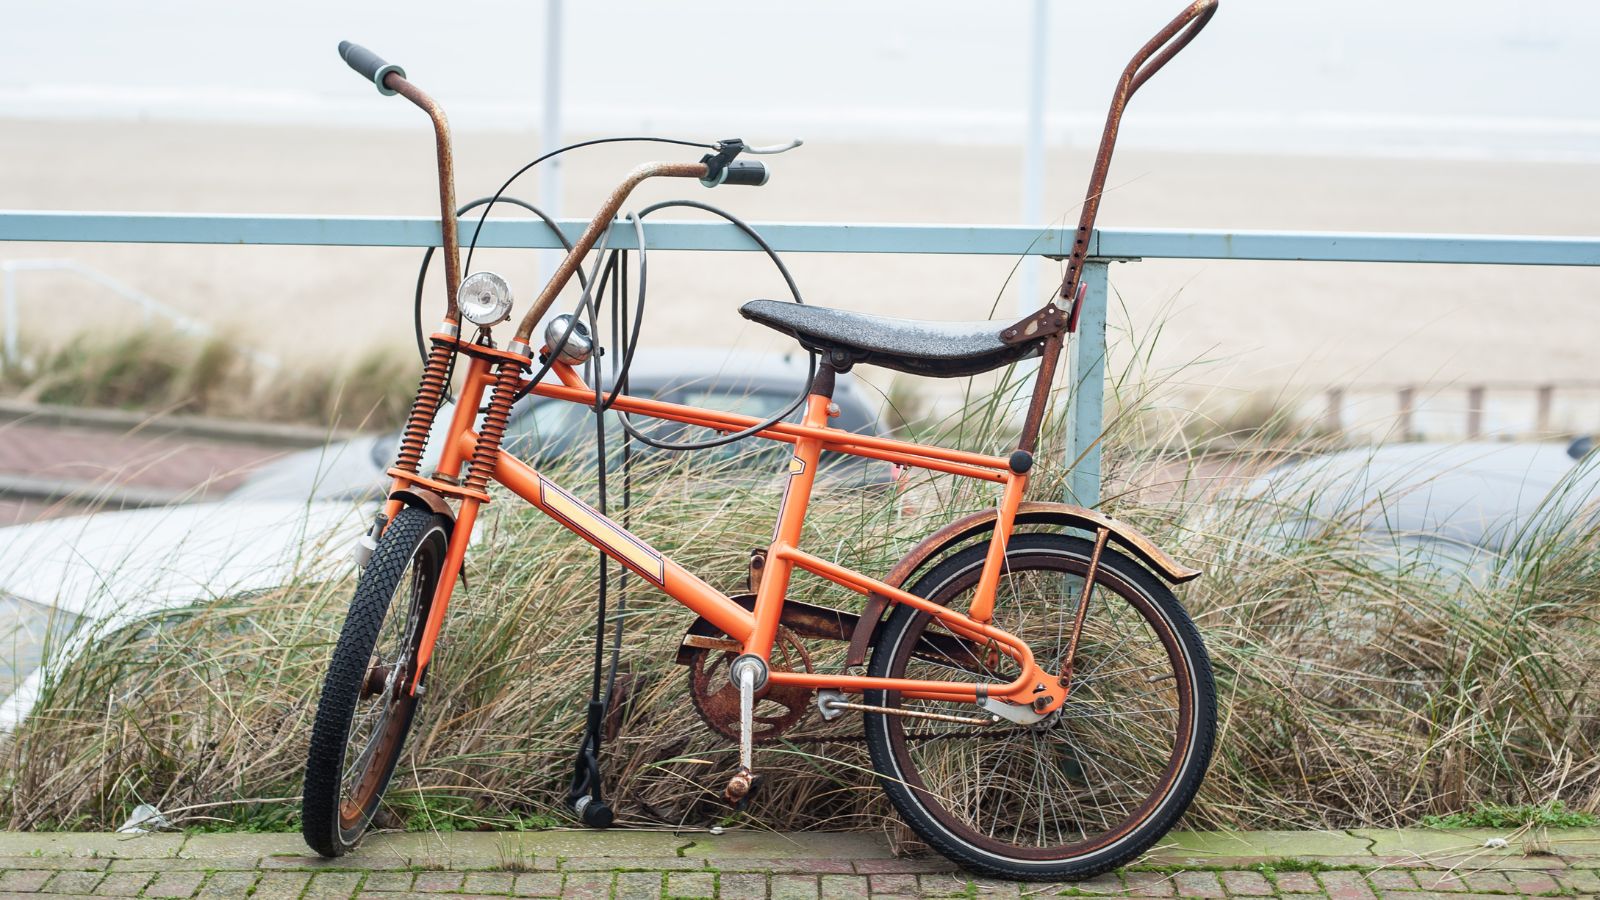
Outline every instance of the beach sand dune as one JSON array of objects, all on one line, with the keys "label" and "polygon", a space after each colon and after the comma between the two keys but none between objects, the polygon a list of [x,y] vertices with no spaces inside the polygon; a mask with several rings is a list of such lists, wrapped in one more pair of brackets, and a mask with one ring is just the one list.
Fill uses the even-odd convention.
[{"label": "beach sand dune", "polygon": [[[1140,337],[1163,325],[1153,358],[1158,369],[1207,360],[1185,375],[1197,383],[1243,389],[1362,382],[1579,379],[1594,378],[1594,335],[1600,331],[1600,269],[1177,261],[1146,261],[1112,267],[1114,323]],[[187,124],[5,121],[0,126],[0,208],[33,209],[427,215],[435,211],[431,138],[420,118],[414,131]],[[1600,165],[1184,154],[1129,151],[1118,154],[1100,221],[1103,226],[1580,235],[1600,232]],[[0,246],[0,258],[72,257],[294,364],[318,364],[344,345],[406,347],[418,252],[409,250],[12,243]],[[1020,154],[1013,148],[936,145],[816,145],[770,161],[774,177],[765,189],[707,191],[691,183],[651,184],[632,205],[681,196],[717,203],[750,221],[1013,223],[1018,205]],[[1014,261],[999,258],[790,254],[787,258],[809,302],[893,316],[964,320],[1013,317],[1019,301],[1003,288]],[[783,348],[786,344],[737,316],[737,304],[753,296],[783,296],[783,283],[754,254],[660,254],[653,256],[648,344]],[[130,319],[96,289],[55,274],[19,277],[24,325],[35,343],[84,327],[122,328]],[[694,155],[659,145],[583,150],[565,159],[563,217],[585,216],[623,172],[642,159]],[[536,134],[470,133],[457,136],[461,200],[486,194],[538,149]],[[1050,153],[1045,209],[1074,223],[1091,152],[1077,147]],[[524,304],[537,292],[538,253],[502,250],[482,253],[474,263],[506,273]],[[443,300],[435,285],[426,297],[424,322],[433,325]],[[537,187],[531,175],[513,194],[534,200]],[[1041,279],[1041,299],[1059,266],[1049,262]]]}]

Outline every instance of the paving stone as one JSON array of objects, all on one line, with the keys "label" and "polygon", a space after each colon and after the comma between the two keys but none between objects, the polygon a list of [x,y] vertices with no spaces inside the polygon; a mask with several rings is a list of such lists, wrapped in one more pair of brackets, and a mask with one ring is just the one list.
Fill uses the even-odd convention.
[{"label": "paving stone", "polygon": [[1440,892],[1463,892],[1469,889],[1458,873],[1419,870],[1413,874],[1422,890]]},{"label": "paving stone", "polygon": [[508,894],[512,892],[514,885],[515,877],[514,873],[506,872],[471,872],[466,875],[460,889],[463,893],[492,894]]},{"label": "paving stone", "polygon": [[1177,895],[1181,897],[1214,898],[1226,897],[1226,894],[1215,872],[1182,872],[1175,875],[1174,880]]},{"label": "paving stone", "polygon": [[464,877],[463,873],[447,871],[424,871],[416,874],[413,882],[412,891],[416,893],[441,893],[456,892],[461,888]]},{"label": "paving stone", "polygon": [[718,878],[720,900],[764,900],[767,896],[767,876],[763,874],[722,872]]},{"label": "paving stone", "polygon": [[764,872],[774,874],[854,874],[859,870],[850,860],[836,859],[770,858],[714,858],[707,861],[712,867],[724,871]]},{"label": "paving stone", "polygon": [[1482,893],[1493,893],[1510,892],[1514,890],[1511,881],[1504,873],[1497,871],[1464,872],[1461,877],[1464,882],[1470,890]]},{"label": "paving stone", "polygon": [[[176,855],[181,857],[195,859],[237,857],[243,855],[252,855],[258,858],[276,854],[302,855],[308,851],[304,838],[297,833],[282,833],[241,835],[228,833],[191,834]],[[245,845],[249,847],[248,852],[241,851]]]},{"label": "paving stone", "polygon": [[811,876],[789,875],[773,875],[770,880],[770,900],[817,900],[819,895],[817,878]]},{"label": "paving stone", "polygon": [[[1285,893],[1322,893],[1322,887],[1313,874],[1308,872],[1277,872],[1275,877],[1279,891]],[[1416,884],[1411,881],[1410,888],[1416,888]]]},{"label": "paving stone", "polygon": [[145,896],[155,898],[185,898],[193,896],[206,877],[206,873],[198,871],[159,872],[155,879],[145,890]]},{"label": "paving stone", "polygon": [[562,875],[557,872],[527,872],[515,874],[513,893],[522,897],[557,897],[561,895]]},{"label": "paving stone", "polygon": [[[1372,887],[1381,891],[1393,891],[1397,890],[1414,891],[1419,887],[1411,872],[1403,869],[1384,869],[1367,873],[1368,880]],[[1282,876],[1280,876],[1280,886],[1282,882]]]},{"label": "paving stone", "polygon": [[984,897],[1017,897],[1020,892],[1019,882],[982,878],[978,878],[971,881],[976,896]]},{"label": "paving stone", "polygon": [[613,896],[615,900],[658,900],[662,895],[663,874],[656,872],[623,872],[616,875]]},{"label": "paving stone", "polygon": [[363,892],[397,892],[410,891],[414,876],[413,872],[374,872],[369,874],[362,887]]},{"label": "paving stone", "polygon": [[64,870],[105,871],[116,861],[107,859],[83,857],[4,856],[0,858],[0,870]]},{"label": "paving stone", "polygon": [[1231,895],[1253,895],[1258,896],[1275,894],[1273,887],[1264,876],[1257,872],[1249,871],[1232,871],[1221,873],[1221,881]]},{"label": "paving stone", "polygon": [[153,874],[145,872],[111,872],[95,887],[95,895],[131,897],[138,896],[146,884],[152,880]]},{"label": "paving stone", "polygon": [[56,873],[54,877],[50,879],[44,890],[51,893],[68,894],[89,894],[104,877],[104,873],[97,871],[62,871]]},{"label": "paving stone", "polygon": [[258,877],[255,872],[217,872],[208,877],[196,896],[204,898],[216,897],[237,899],[248,895]]},{"label": "paving stone", "polygon": [[952,872],[958,870],[955,864],[941,858],[903,858],[901,859],[867,859],[854,861],[854,871],[861,874],[892,873],[931,873]]},{"label": "paving stone", "polygon": [[1573,869],[1565,872],[1558,873],[1555,877],[1564,888],[1580,893],[1588,892],[1600,894],[1600,872],[1591,870]]},{"label": "paving stone", "polygon": [[820,895],[823,900],[865,900],[869,895],[868,876],[854,875],[823,875],[820,879]]},{"label": "paving stone", "polygon": [[973,891],[969,877],[963,873],[940,873],[938,874],[926,874],[919,877],[920,893],[925,896],[966,896]]},{"label": "paving stone", "polygon": [[566,874],[562,894],[562,898],[579,898],[579,900],[591,900],[595,898],[602,900],[611,896],[612,875],[608,872],[574,872]]},{"label": "paving stone", "polygon": [[675,872],[668,875],[665,895],[669,897],[682,898],[713,898],[716,894],[716,876],[708,872]]},{"label": "paving stone", "polygon": [[1560,892],[1560,887],[1551,873],[1547,872],[1519,871],[1512,871],[1504,873],[1511,882],[1514,891],[1524,894],[1552,894]]},{"label": "paving stone", "polygon": [[[254,892],[251,896],[252,900],[293,900],[300,897],[313,877],[312,873],[298,872],[269,872],[262,875],[257,884]],[[348,897],[353,891],[356,885],[352,884],[343,896]]]},{"label": "paving stone", "polygon": [[253,857],[239,857],[211,860],[174,858],[138,859],[129,858],[110,860],[107,868],[113,872],[173,872],[227,870],[248,870],[256,867],[263,861]]},{"label": "paving stone", "polygon": [[911,874],[888,873],[890,874],[874,874],[869,877],[870,890],[874,894],[915,894],[919,889],[916,876]]},{"label": "paving stone", "polygon": [[1121,896],[1126,893],[1119,875],[1113,872],[1098,875],[1088,879],[1051,885],[1039,883],[1029,883],[1020,885],[1017,890],[1024,896],[1051,896],[1065,892],[1094,896]]},{"label": "paving stone", "polygon": [[61,832],[0,832],[0,857],[86,857],[101,860],[126,857],[151,858],[175,856],[185,842],[185,834],[146,834],[140,835],[105,833]]},{"label": "paving stone", "polygon": [[353,872],[320,872],[313,875],[304,895],[307,900],[346,900],[353,895],[362,882],[365,873]]},{"label": "paving stone", "polygon": [[1123,872],[1124,890],[1129,894],[1143,896],[1172,897],[1176,891],[1173,876],[1165,873],[1149,872]]},{"label": "paving stone", "polygon": [[631,857],[585,858],[565,858],[561,862],[561,869],[569,871],[606,871],[629,870],[682,871],[702,870],[706,868],[706,861],[702,858],[657,857]]},{"label": "paving stone", "polygon": [[0,891],[23,893],[38,891],[57,873],[53,870],[12,870],[0,875]]},{"label": "paving stone", "polygon": [[1321,873],[1319,877],[1330,900],[1378,900],[1362,873],[1351,871],[1330,871]]}]

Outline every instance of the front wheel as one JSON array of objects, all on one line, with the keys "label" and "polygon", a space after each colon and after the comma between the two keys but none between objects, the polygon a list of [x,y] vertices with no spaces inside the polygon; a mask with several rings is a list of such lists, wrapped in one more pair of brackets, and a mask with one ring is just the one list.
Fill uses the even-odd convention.
[{"label": "front wheel", "polygon": [[305,771],[302,807],[302,833],[309,847],[324,857],[339,857],[354,846],[373,816],[397,764],[418,703],[411,689],[421,636],[438,585],[449,542],[446,519],[434,513],[406,507],[388,525],[360,579],[327,672],[313,728]]},{"label": "front wheel", "polygon": [[[1065,880],[1086,878],[1128,862],[1159,839],[1188,807],[1205,774],[1212,748],[1216,702],[1209,663],[1197,630],[1165,584],[1117,551],[1106,547],[1101,557],[1074,661],[1069,696],[1061,709],[1037,724],[951,725],[934,720],[867,712],[864,724],[871,760],[881,785],[912,830],[936,850],[974,872],[1015,879]],[[993,625],[1025,640],[1045,673],[1062,674],[1093,544],[1068,535],[1028,533],[1011,538],[996,598]],[[883,624],[868,673],[881,678],[1008,683],[1019,674],[1013,660],[958,639],[929,614],[903,605]],[[910,591],[946,607],[965,610],[976,588],[988,548],[985,543],[956,553],[920,578]],[[899,691],[869,691],[867,704],[972,718],[972,704],[902,697]],[[966,646],[969,659],[926,648]]]}]

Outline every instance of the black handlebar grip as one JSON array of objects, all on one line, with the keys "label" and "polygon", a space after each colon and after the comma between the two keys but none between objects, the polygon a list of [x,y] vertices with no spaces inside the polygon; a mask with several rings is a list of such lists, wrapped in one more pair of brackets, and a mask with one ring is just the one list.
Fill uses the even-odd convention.
[{"label": "black handlebar grip", "polygon": [[385,85],[384,80],[391,71],[398,74],[403,78],[407,76],[400,66],[389,63],[372,51],[358,44],[348,41],[341,41],[338,46],[340,56],[351,68],[373,82],[379,91],[385,95],[392,95],[396,92]]},{"label": "black handlebar grip", "polygon": [[726,176],[722,183],[728,185],[761,186],[767,182],[769,175],[768,171],[763,162],[755,160],[737,160],[728,164],[726,171]]}]

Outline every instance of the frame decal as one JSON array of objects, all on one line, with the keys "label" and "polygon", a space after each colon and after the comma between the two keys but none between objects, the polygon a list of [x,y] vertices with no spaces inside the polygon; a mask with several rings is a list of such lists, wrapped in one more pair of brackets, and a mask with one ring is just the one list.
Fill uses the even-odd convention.
[{"label": "frame decal", "polygon": [[549,512],[573,530],[613,552],[623,561],[658,584],[665,583],[665,563],[661,554],[608,519],[582,501],[542,476],[538,476],[540,500]]}]

